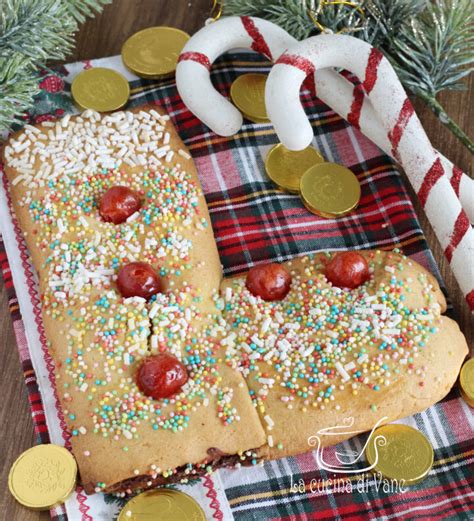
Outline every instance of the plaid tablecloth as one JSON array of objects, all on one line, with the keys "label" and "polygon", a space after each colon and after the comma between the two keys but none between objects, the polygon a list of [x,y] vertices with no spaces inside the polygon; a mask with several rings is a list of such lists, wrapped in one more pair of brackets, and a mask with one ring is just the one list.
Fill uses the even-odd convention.
[{"label": "plaid tablecloth", "polygon": [[[74,110],[69,97],[69,85],[76,74],[85,68],[107,66],[124,73],[131,83],[130,107],[153,101],[169,113],[182,138],[194,157],[208,204],[219,251],[226,274],[239,273],[261,259],[281,261],[309,252],[355,248],[400,249],[439,276],[434,260],[428,248],[400,174],[390,159],[356,130],[308,92],[302,92],[302,99],[315,131],[314,144],[328,160],[348,166],[359,177],[363,196],[357,211],[339,220],[320,219],[306,211],[298,197],[280,192],[265,175],[264,158],[277,139],[271,124],[254,124],[247,121],[237,135],[227,138],[214,135],[184,107],[173,81],[140,80],[125,70],[119,57],[66,65],[62,71],[67,83],[48,72],[41,79],[43,93],[28,119],[33,122]],[[199,500],[209,519],[261,520],[266,519],[474,519],[474,472],[473,413],[454,389],[445,400],[422,413],[402,421],[427,434],[435,450],[434,468],[423,482],[406,490],[385,490],[382,483],[369,474],[334,475],[318,467],[313,453],[266,463],[262,466],[238,470],[222,470],[189,485],[178,487]],[[35,278],[22,237],[9,208],[9,200],[4,183],[0,188],[0,227],[3,237],[0,243],[0,260],[26,383],[38,442],[66,443],[68,436],[55,391],[52,361],[45,347]],[[79,486],[65,505],[51,511],[53,520],[90,521],[115,519],[125,500],[100,494],[87,497]],[[213,82],[222,93],[228,96],[231,83],[242,72],[268,72],[269,65],[254,53],[227,54],[216,62],[212,74]],[[361,451],[365,437],[359,436],[339,446],[338,450]]]}]

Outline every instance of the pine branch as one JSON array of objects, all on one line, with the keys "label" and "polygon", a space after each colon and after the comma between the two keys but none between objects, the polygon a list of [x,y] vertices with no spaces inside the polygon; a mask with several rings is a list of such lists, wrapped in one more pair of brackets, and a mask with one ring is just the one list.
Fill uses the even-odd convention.
[{"label": "pine branch", "polygon": [[433,97],[429,96],[428,97],[424,91],[414,91],[414,94],[424,101],[427,105],[444,125],[462,142],[471,153],[474,153],[474,144],[469,137],[452,119],[445,111],[442,105]]},{"label": "pine branch", "polygon": [[462,80],[474,70],[474,11],[471,0],[438,0],[401,28],[396,38],[390,38],[388,56],[395,68],[400,79],[404,85],[427,104],[444,125],[448,127],[469,150],[474,154],[474,143],[448,115],[436,99],[437,94],[444,90],[460,90],[465,88]]},{"label": "pine branch", "polygon": [[304,39],[314,33],[316,29],[314,23],[308,15],[308,2],[304,1],[299,1],[287,3],[283,0],[279,2],[275,2],[272,6],[272,2],[268,2],[265,9],[268,19],[281,26],[291,34],[298,40]]},{"label": "pine branch", "polygon": [[78,28],[78,22],[82,22],[86,17],[101,10],[103,6],[112,0],[0,0],[0,130],[8,130],[13,123],[20,122],[19,116],[32,104],[34,97],[38,92],[37,80],[35,76],[40,68],[44,68],[49,60],[63,60],[72,49],[74,42],[74,34]]},{"label": "pine branch", "polygon": [[101,12],[103,6],[112,2],[112,0],[67,0],[64,2],[66,8],[69,13],[77,22],[82,23],[86,20],[87,17],[92,17]]},{"label": "pine branch", "polygon": [[0,59],[0,70],[2,74],[0,76],[0,128],[8,129],[11,123],[19,121],[15,115],[18,113],[18,107],[29,107],[33,102],[34,96],[37,91],[37,79],[31,74],[32,70],[28,61],[17,58],[13,60]]},{"label": "pine branch", "polygon": [[463,88],[461,80],[473,71],[474,57],[474,12],[472,0],[439,0],[428,9],[423,10],[418,17],[401,27],[397,38],[391,37],[389,43],[390,57],[402,82],[411,90],[421,91],[433,98],[442,90]]},{"label": "pine branch", "polygon": [[356,35],[364,40],[379,48],[386,46],[388,42],[396,38],[401,29],[406,25],[407,21],[416,17],[427,5],[427,0],[397,0],[393,1],[381,0],[366,0],[362,5],[366,15],[367,21],[362,34]]},{"label": "pine branch", "polygon": [[[314,2],[303,0],[225,0],[223,8],[223,14],[227,16],[235,15],[244,16],[252,16],[264,18],[280,26],[292,35],[299,40],[307,38],[316,29],[308,14],[308,10]],[[320,5],[317,0],[316,5]]]},{"label": "pine branch", "polygon": [[0,56],[22,55],[36,61],[45,61],[49,59],[61,59],[65,52],[71,49],[73,41],[72,37],[77,25],[71,17],[62,18],[65,9],[59,0],[42,0],[38,1],[20,0],[8,0],[2,3],[2,13],[0,21]]}]

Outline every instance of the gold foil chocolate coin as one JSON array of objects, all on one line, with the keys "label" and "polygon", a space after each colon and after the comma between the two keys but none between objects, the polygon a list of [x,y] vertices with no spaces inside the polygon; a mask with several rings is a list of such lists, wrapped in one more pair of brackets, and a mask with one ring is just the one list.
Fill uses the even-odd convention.
[{"label": "gold foil chocolate coin", "polygon": [[74,100],[81,109],[91,109],[100,112],[107,112],[119,109],[125,105],[129,99],[130,93],[129,83],[123,75],[111,69],[99,67],[80,72],[73,81],[71,88],[71,93]]},{"label": "gold foil chocolate coin", "polygon": [[400,485],[408,485],[417,483],[426,477],[432,467],[434,458],[434,451],[428,439],[419,431],[411,427],[401,424],[389,424],[376,429],[372,434],[365,452],[366,458],[370,465],[374,465],[373,472],[380,472],[385,478],[397,480]]},{"label": "gold foil chocolate coin", "polygon": [[320,163],[309,168],[302,176],[300,182],[300,189],[302,201],[308,210],[317,215],[328,218],[335,218],[343,216],[347,214],[356,208],[359,202],[361,194],[361,189],[357,178],[347,167],[333,163]]},{"label": "gold foil chocolate coin", "polygon": [[250,73],[239,76],[232,84],[230,91],[230,95],[233,103],[243,114],[246,117],[252,121],[259,123],[269,122],[265,104],[265,86],[267,75],[263,74]]},{"label": "gold foil chocolate coin", "polygon": [[265,167],[267,174],[274,183],[281,189],[290,193],[299,193],[300,189],[300,181],[303,174],[313,165],[323,163],[324,159],[320,153],[314,148],[310,146],[301,151],[291,151],[285,147],[281,143],[276,145],[269,151],[265,160]]},{"label": "gold foil chocolate coin", "polygon": [[265,118],[257,118],[244,113],[242,113],[243,117],[257,124],[267,124],[271,121],[269,119]]},{"label": "gold foil chocolate coin", "polygon": [[187,33],[176,28],[164,26],[152,27],[139,31],[126,40],[123,45],[121,53],[123,62],[132,72],[141,77],[151,79],[158,79],[167,77],[173,75],[177,65],[178,58],[184,46],[190,37]]},{"label": "gold foil chocolate coin", "polygon": [[36,510],[45,510],[64,502],[74,490],[77,473],[77,465],[75,459],[69,451],[61,446],[50,444],[36,446],[22,453],[14,463],[9,474],[8,483],[10,491],[17,501],[28,508]]},{"label": "gold foil chocolate coin", "polygon": [[474,407],[474,357],[465,363],[462,367],[460,373],[460,380],[461,392],[462,396],[466,402],[472,407]]},{"label": "gold foil chocolate coin", "polygon": [[118,521],[204,521],[206,520],[204,512],[197,502],[190,496],[182,492],[171,489],[157,489],[144,492],[136,496],[126,503],[119,515]]}]

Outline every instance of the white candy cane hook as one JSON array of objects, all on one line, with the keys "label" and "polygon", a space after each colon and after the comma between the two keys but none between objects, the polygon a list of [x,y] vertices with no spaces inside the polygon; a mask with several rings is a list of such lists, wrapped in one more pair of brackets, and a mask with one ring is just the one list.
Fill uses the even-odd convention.
[{"label": "white candy cane hook", "polygon": [[474,252],[474,232],[454,190],[445,174],[439,154],[433,149],[393,68],[380,52],[368,44],[356,38],[342,35],[318,35],[290,47],[277,61],[270,73],[266,86],[266,104],[268,114],[282,143],[289,149],[300,150],[309,145],[313,138],[313,130],[300,102],[299,91],[306,76],[320,69],[332,67],[340,67],[353,73],[361,80],[366,95],[370,98],[373,108],[379,115],[390,143],[392,154],[402,165],[424,208],[469,305],[474,311],[474,271],[471,264]]},{"label": "white candy cane hook", "polygon": [[273,23],[257,18],[245,16],[224,18],[201,29],[187,42],[179,58],[176,73],[176,79],[178,91],[186,106],[203,122],[219,135],[228,136],[235,134],[241,128],[243,121],[242,115],[234,105],[214,88],[210,79],[210,70],[213,62],[222,54],[233,48],[243,48],[252,49],[266,56],[273,61],[294,41],[285,31]]}]

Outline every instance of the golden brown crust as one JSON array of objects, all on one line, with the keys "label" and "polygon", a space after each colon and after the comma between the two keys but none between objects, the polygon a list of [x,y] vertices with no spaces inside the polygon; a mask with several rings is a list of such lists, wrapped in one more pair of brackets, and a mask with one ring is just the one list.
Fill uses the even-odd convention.
[{"label": "golden brown crust", "polygon": [[[93,492],[98,483],[106,483],[106,489],[112,489],[114,484],[145,473],[152,475],[189,464],[198,465],[208,460],[208,448],[214,447],[229,455],[259,447],[264,441],[264,434],[240,374],[220,364],[218,369],[226,387],[233,391],[232,404],[246,421],[225,425],[217,415],[218,402],[213,395],[208,396],[209,404],[192,412],[190,426],[177,433],[167,430],[153,431],[147,422],[137,426],[136,439],[105,437],[93,433],[96,424],[90,416],[91,407],[88,392],[79,392],[63,362],[71,355],[67,347],[71,329],[77,328],[75,321],[62,312],[60,321],[50,313],[43,312],[44,327],[56,365],[56,377],[58,392],[70,429],[84,428],[88,433],[71,437],[72,447],[79,466],[81,477],[87,492]],[[190,157],[178,155],[177,151],[186,149],[169,120],[165,126],[170,135],[169,147],[177,153],[165,167],[172,168],[177,164],[189,174],[198,191],[198,208],[191,225],[174,227],[183,240],[189,239],[193,242],[188,261],[193,269],[185,271],[179,276],[170,275],[165,278],[166,290],[176,292],[187,286],[198,286],[200,301],[191,303],[202,317],[190,322],[190,328],[203,329],[209,321],[205,314],[215,312],[213,298],[223,276],[204,197],[200,194],[199,182],[193,161]],[[49,270],[42,267],[50,252],[38,246],[37,238],[44,223],[33,224],[28,206],[19,204],[28,193],[30,189],[22,182],[10,186],[15,213],[26,238],[27,244],[39,276],[41,295],[48,291]],[[114,233],[114,225],[89,217],[89,227],[99,231],[103,236]],[[101,298],[105,289],[91,287],[86,301],[71,307],[75,313],[80,308]],[[140,176],[143,169],[123,164],[121,168],[123,180],[130,175]],[[89,352],[87,356],[87,364],[90,368],[96,363],[102,365],[102,353]],[[19,173],[6,162],[5,172],[11,183]],[[83,342],[84,347],[93,342],[95,330],[85,331]],[[117,374],[106,388],[114,389],[119,386],[120,378]],[[37,187],[34,198],[40,200],[48,187]],[[133,381],[136,363],[124,369]],[[126,330],[116,336],[118,344],[125,342],[126,334]],[[104,378],[104,372],[96,367],[93,378]],[[71,385],[72,390],[65,396],[63,384]],[[158,228],[155,233],[159,241],[164,228]],[[77,240],[73,231],[65,242]],[[131,112],[154,110],[153,107],[141,108]],[[169,258],[164,258],[159,265],[165,268]],[[113,315],[105,310],[103,314],[107,320]],[[71,412],[80,422],[69,420]],[[145,349],[149,339],[145,339],[140,342]],[[136,309],[136,304],[130,303],[128,309]],[[145,238],[143,233],[138,239],[143,243]],[[9,141],[18,139],[18,134]],[[37,162],[33,168],[40,168]]]},{"label": "golden brown crust", "polygon": [[[461,366],[468,352],[466,341],[455,321],[439,314],[446,309],[446,301],[435,278],[417,263],[396,253],[379,251],[361,252],[373,266],[374,287],[378,288],[389,283],[395,272],[399,283],[403,283],[404,305],[411,309],[423,309],[429,302],[434,316],[430,327],[436,327],[436,333],[430,334],[425,347],[418,349],[412,365],[406,360],[399,374],[391,373],[390,384],[376,392],[362,387],[354,394],[352,387],[347,385],[337,391],[337,399],[322,406],[316,402],[306,405],[302,405],[302,400],[282,401],[289,393],[276,384],[270,389],[263,408],[258,408],[262,423],[272,441],[272,445],[261,448],[268,452],[271,459],[303,453],[314,448],[307,441],[321,430],[342,426],[341,435],[319,435],[321,446],[336,444],[353,436],[355,432],[366,432],[379,423],[385,423],[420,412],[442,399],[454,385]],[[321,287],[331,287],[323,275],[327,257],[323,254],[310,259],[303,257],[285,263],[294,281],[298,279],[305,282],[319,278]],[[245,377],[249,388],[257,393],[262,386],[256,377],[261,372],[268,378],[279,380],[281,373],[264,361],[257,361],[258,369]],[[243,277],[223,280],[221,290],[244,283]],[[292,289],[286,298],[301,302],[301,283],[296,290]],[[367,349],[368,356],[377,356],[379,343]],[[307,339],[307,346],[317,339],[313,337]]]}]

